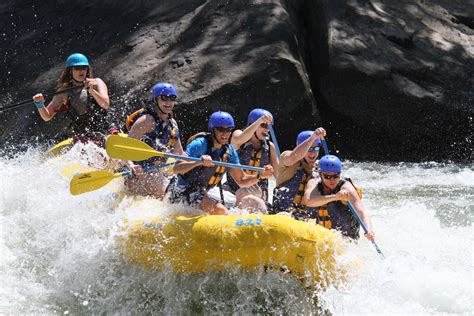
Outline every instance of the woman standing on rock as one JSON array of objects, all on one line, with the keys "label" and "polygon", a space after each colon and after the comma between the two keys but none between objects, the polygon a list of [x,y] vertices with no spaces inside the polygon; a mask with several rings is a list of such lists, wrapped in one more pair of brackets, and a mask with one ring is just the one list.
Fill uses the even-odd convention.
[{"label": "woman standing on rock", "polygon": [[69,130],[72,134],[75,140],[86,141],[90,140],[101,142],[104,134],[109,128],[109,133],[117,133],[118,131],[112,123],[111,117],[110,104],[107,85],[99,78],[93,78],[92,69],[86,56],[79,53],[74,53],[67,58],[66,63],[66,68],[61,74],[57,82],[57,91],[68,90],[63,93],[54,96],[50,103],[45,107],[45,97],[40,93],[33,96],[34,103],[37,108],[40,115],[44,121],[49,121],[59,113],[64,113],[66,118],[70,120]]}]

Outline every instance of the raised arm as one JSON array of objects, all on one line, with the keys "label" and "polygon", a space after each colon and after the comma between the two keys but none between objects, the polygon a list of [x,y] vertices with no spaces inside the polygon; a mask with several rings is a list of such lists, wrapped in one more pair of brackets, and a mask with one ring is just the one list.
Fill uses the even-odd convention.
[{"label": "raised arm", "polygon": [[290,153],[286,155],[282,155],[280,163],[286,166],[290,166],[295,164],[299,161],[304,158],[304,157],[315,140],[318,138],[324,137],[326,135],[326,131],[321,127],[316,129],[312,135],[304,141],[295,147]]},{"label": "raised arm", "polygon": [[110,106],[110,102],[109,98],[107,85],[99,78],[86,78],[84,82],[84,86],[86,87],[97,103],[100,106],[105,109],[108,110]]},{"label": "raised arm", "polygon": [[260,124],[264,123],[271,124],[272,122],[272,116],[269,114],[265,114],[257,120],[242,131],[240,130],[235,130],[232,135],[231,142],[231,143],[237,151],[243,144],[244,144],[250,140],[253,135],[256,131]]}]

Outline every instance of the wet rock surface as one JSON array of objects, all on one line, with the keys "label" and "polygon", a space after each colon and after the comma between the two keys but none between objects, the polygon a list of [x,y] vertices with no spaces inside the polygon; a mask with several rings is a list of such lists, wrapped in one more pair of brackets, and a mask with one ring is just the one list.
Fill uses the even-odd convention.
[{"label": "wet rock surface", "polygon": [[[207,117],[215,110],[225,110],[235,115],[238,126],[243,126],[250,109],[261,106],[272,111],[276,117],[275,128],[281,148],[291,148],[299,130],[325,126],[331,150],[352,159],[406,161],[435,160],[470,160],[471,154],[474,57],[473,4],[469,1],[305,1],[103,1],[43,1],[40,6],[34,2],[6,0],[0,6],[0,47],[2,82],[0,93],[3,97],[0,106],[6,106],[29,98],[36,92],[51,92],[69,54],[81,51],[89,57],[95,74],[109,85],[112,103],[119,123],[130,113],[139,107],[139,99],[148,97],[151,86],[160,80],[175,84],[179,92],[176,114],[185,138],[206,128]],[[1,114],[0,142],[9,144],[33,137],[39,142],[57,136],[63,125],[57,118],[48,124],[42,121],[32,105]]]}]

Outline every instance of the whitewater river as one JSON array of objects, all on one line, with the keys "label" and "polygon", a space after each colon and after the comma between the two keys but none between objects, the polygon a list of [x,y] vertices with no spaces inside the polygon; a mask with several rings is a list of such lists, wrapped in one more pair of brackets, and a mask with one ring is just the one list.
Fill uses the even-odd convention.
[{"label": "whitewater river", "polygon": [[353,277],[344,285],[337,288],[331,287],[323,292],[313,292],[304,288],[290,276],[277,272],[244,272],[237,270],[221,273],[207,273],[195,275],[180,275],[171,271],[153,272],[131,265],[120,253],[114,238],[120,234],[119,224],[127,213],[145,211],[165,214],[173,210],[166,204],[151,200],[136,202],[131,198],[115,201],[105,189],[74,197],[68,193],[68,180],[58,170],[72,161],[85,161],[78,146],[61,159],[40,161],[39,150],[33,149],[12,158],[0,158],[0,243],[1,266],[0,273],[0,314],[136,314],[155,313],[159,314],[228,313],[316,314],[323,310],[337,315],[356,314],[471,314],[473,310],[473,240],[472,221],[474,194],[474,171],[472,166],[433,163],[413,164],[385,164],[374,162],[346,163],[346,172],[364,191],[364,201],[371,215],[378,242],[387,259],[382,263],[372,245],[363,238],[359,244],[351,245],[346,255],[359,262]]}]

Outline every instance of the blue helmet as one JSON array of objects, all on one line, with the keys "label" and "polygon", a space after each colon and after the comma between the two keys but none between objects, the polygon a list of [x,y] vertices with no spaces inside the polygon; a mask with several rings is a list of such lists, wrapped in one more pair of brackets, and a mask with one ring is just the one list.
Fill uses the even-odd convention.
[{"label": "blue helmet", "polygon": [[165,82],[161,82],[161,83],[156,84],[152,89],[151,99],[154,100],[157,96],[164,95],[172,95],[177,96],[177,93],[175,88],[170,84]]},{"label": "blue helmet", "polygon": [[[296,142],[296,145],[298,145],[300,144],[313,135],[314,131],[308,130],[307,131],[303,131],[298,134]],[[316,143],[321,144],[321,141],[318,137],[315,141]]]},{"label": "blue helmet", "polygon": [[69,56],[66,61],[66,69],[67,67],[82,66],[89,66],[89,64],[88,60],[86,56],[80,53],[74,53]]},{"label": "blue helmet", "polygon": [[340,173],[342,170],[342,163],[338,157],[333,155],[324,155],[319,161],[319,171],[322,172],[331,172]]},{"label": "blue helmet", "polygon": [[234,128],[235,126],[233,117],[229,114],[229,113],[221,111],[217,111],[219,112],[214,112],[210,117],[208,125],[209,129],[210,130],[214,128],[215,127],[229,127]]},{"label": "blue helmet", "polygon": [[269,114],[272,118],[272,122],[273,120],[273,116],[268,110],[258,108],[251,111],[248,116],[247,125],[250,125],[266,114]]}]

